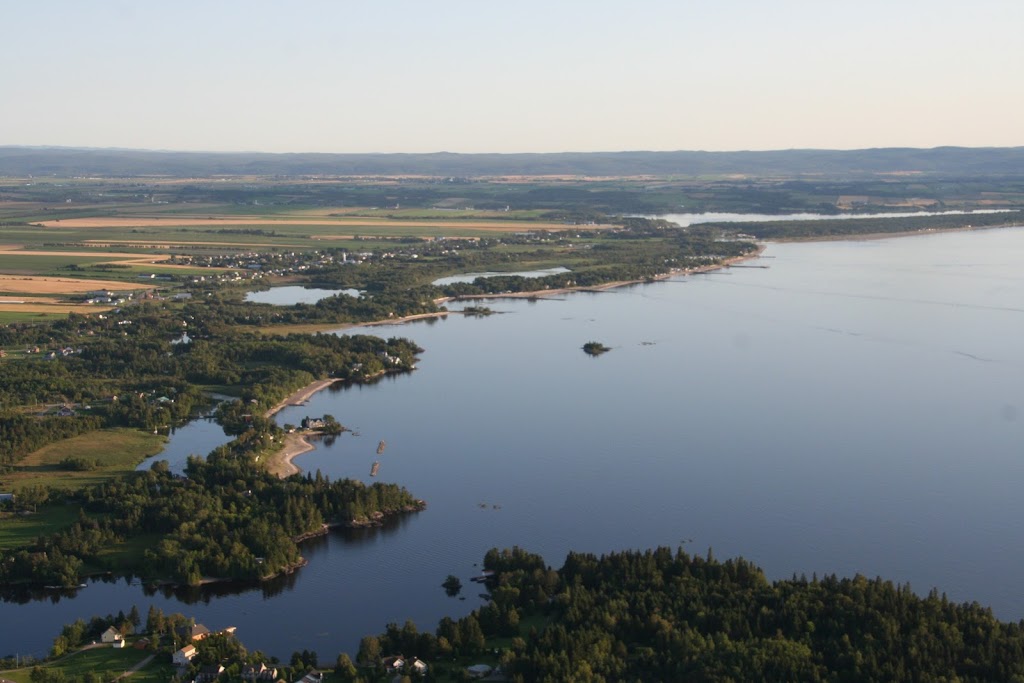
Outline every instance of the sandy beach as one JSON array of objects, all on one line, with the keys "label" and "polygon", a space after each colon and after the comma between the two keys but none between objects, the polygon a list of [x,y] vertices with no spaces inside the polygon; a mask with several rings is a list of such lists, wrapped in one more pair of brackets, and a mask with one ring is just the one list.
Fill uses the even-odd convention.
[{"label": "sandy beach", "polygon": [[309,399],[311,396],[337,381],[334,377],[315,381],[291,394],[266,412],[263,417],[271,417],[284,408],[291,405],[300,404]]},{"label": "sandy beach", "polygon": [[294,458],[315,449],[315,446],[308,441],[303,434],[297,433],[285,434],[283,448],[266,461],[266,467],[269,472],[281,478],[285,478],[293,474],[301,473],[301,469],[293,463]]},{"label": "sandy beach", "polygon": [[[291,433],[285,435],[282,449],[268,458],[265,466],[269,472],[283,478],[301,472],[301,469],[292,462],[295,457],[315,449],[313,445],[301,433]],[[329,386],[338,380],[331,378],[315,381],[291,394],[273,407],[264,414],[268,419],[284,408],[293,405],[301,404],[313,395]]]}]

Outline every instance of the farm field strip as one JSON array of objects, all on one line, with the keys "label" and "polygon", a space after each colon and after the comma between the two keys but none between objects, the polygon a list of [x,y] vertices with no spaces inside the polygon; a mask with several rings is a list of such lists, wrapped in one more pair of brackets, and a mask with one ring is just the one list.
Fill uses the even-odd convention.
[{"label": "farm field strip", "polygon": [[[464,228],[476,230],[507,232],[533,230],[566,230],[575,227],[562,223],[533,221],[401,219],[366,217],[341,217],[331,220],[320,218],[301,219],[289,218],[280,219],[264,216],[241,218],[234,216],[227,218],[200,218],[107,216],[44,221],[33,224],[48,228],[109,228],[116,227],[133,228],[156,227],[290,225],[328,226],[347,227],[351,226]],[[592,228],[602,226],[588,226]]]},{"label": "farm field strip", "polygon": [[121,291],[128,290],[150,289],[154,286],[150,283],[134,283],[111,280],[94,280],[58,277],[10,275],[0,274],[0,295],[8,296],[4,293],[23,293],[36,295],[45,294],[60,294],[81,293],[100,290]]},{"label": "farm field strip", "polygon": [[99,306],[92,304],[80,304],[54,303],[49,304],[35,303],[6,303],[0,300],[0,312],[4,312],[11,313],[15,312],[28,313],[98,313],[112,310],[110,306]]}]

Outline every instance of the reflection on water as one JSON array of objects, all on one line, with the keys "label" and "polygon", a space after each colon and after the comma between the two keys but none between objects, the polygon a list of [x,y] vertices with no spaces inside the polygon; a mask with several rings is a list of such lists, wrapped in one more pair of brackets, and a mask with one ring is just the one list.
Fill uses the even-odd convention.
[{"label": "reflection on water", "polygon": [[224,433],[223,428],[211,418],[198,418],[184,425],[171,428],[167,444],[161,452],[144,460],[135,470],[142,471],[150,469],[153,463],[162,460],[168,461],[170,471],[179,474],[184,472],[189,456],[204,457],[217,447],[229,442],[232,438]]}]

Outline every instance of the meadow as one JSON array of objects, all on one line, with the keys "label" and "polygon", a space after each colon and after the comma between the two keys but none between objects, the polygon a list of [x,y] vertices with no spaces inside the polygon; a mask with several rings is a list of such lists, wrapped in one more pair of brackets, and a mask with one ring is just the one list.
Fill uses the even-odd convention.
[{"label": "meadow", "polygon": [[[90,432],[46,446],[28,455],[14,466],[11,473],[2,475],[2,485],[5,490],[16,492],[25,486],[42,485],[67,490],[76,490],[124,476],[133,471],[143,459],[161,452],[167,437],[134,429],[118,428]],[[95,468],[84,471],[71,471],[61,466],[60,462],[69,456],[95,463]]]}]

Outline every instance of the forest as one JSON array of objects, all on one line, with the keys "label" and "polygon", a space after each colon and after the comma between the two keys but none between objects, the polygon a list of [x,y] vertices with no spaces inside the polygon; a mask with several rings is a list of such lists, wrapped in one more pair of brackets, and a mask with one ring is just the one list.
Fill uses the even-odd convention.
[{"label": "forest", "polygon": [[[495,573],[486,583],[491,598],[487,605],[460,620],[442,619],[434,634],[418,632],[411,623],[363,639],[357,661],[372,670],[376,653],[399,652],[427,660],[483,656],[492,642],[509,642],[500,657],[500,667],[510,680],[519,682],[786,681],[1024,681],[1024,624],[1002,622],[976,603],[956,604],[934,591],[921,598],[907,586],[880,579],[797,576],[770,583],[760,568],[743,559],[716,560],[709,549],[705,557],[667,548],[602,555],[570,553],[559,571],[548,568],[541,557],[518,548],[488,551],[482,566]],[[518,625],[541,615],[543,619],[525,631]]]},{"label": "forest", "polygon": [[[185,478],[168,473],[165,462],[156,462],[151,470],[126,479],[68,494],[53,493],[43,502],[80,505],[79,519],[70,527],[10,551],[0,551],[0,584],[30,583],[39,585],[76,586],[87,572],[112,572],[117,575],[135,575],[146,581],[196,585],[208,579],[263,580],[298,568],[303,562],[298,546],[303,539],[326,532],[329,526],[378,523],[387,516],[422,510],[425,504],[397,485],[378,483],[368,486],[353,480],[331,481],[317,473],[278,479],[257,464],[255,456],[273,436],[273,429],[268,425],[249,429],[234,441],[216,449],[205,458],[190,458]],[[108,560],[107,555],[144,537],[146,549],[139,553],[114,552],[116,563]]]}]

